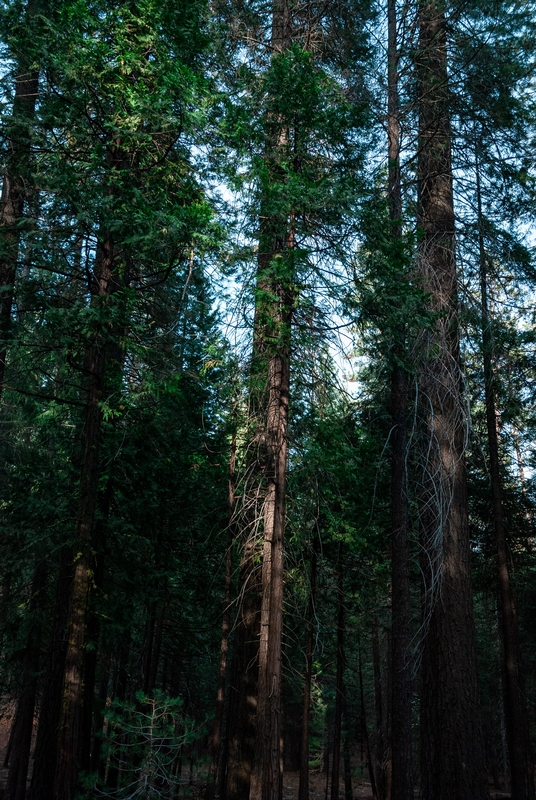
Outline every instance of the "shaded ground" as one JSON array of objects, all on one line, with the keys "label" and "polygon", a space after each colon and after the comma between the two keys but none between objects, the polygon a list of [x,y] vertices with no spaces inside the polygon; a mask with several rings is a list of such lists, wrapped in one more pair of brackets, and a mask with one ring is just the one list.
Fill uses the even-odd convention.
[{"label": "shaded ground", "polygon": [[[3,715],[0,719],[0,800],[3,797],[7,772],[3,767],[4,760],[8,741],[11,722],[11,718]],[[310,771],[310,800],[326,800],[326,779],[325,774],[317,771]],[[283,800],[296,800],[298,794],[299,772],[285,772],[283,783]],[[370,782],[364,778],[353,781],[353,796],[355,800],[373,800]],[[188,790],[182,794],[189,795],[194,798],[203,798],[204,781],[198,781],[194,775],[193,785],[189,787],[183,787]],[[494,790],[490,787],[491,800],[505,800],[511,796],[507,793]],[[341,780],[339,799],[344,800],[344,785]],[[331,786],[329,786],[327,800],[331,798]]]}]

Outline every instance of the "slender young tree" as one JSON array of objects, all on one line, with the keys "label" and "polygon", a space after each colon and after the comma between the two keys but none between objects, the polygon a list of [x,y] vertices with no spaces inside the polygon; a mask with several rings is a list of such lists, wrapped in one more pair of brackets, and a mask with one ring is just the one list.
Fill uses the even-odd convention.
[{"label": "slender young tree", "polygon": [[422,337],[423,354],[419,377],[420,412],[423,423],[421,509],[424,586],[421,721],[421,795],[424,800],[484,800],[488,795],[479,707],[472,591],[465,464],[464,455],[468,424],[463,396],[457,316],[457,278],[454,245],[455,232],[451,154],[451,136],[447,56],[446,7],[443,0],[422,0],[418,7],[419,46],[418,53],[419,154],[418,158],[420,239],[418,261],[419,279],[437,319]]},{"label": "slender young tree", "polygon": [[[404,365],[404,330],[397,330],[394,335],[400,340],[395,343],[395,362],[392,366],[391,385],[391,517],[392,533],[391,548],[392,556],[391,579],[392,628],[391,635],[391,714],[392,800],[408,800],[413,799],[412,750],[411,643],[410,622],[411,618],[409,530],[407,491],[407,430],[409,377]],[[397,0],[388,0],[388,162],[389,208],[394,257],[401,246],[401,229],[402,203],[400,173],[400,117],[398,79]]]},{"label": "slender young tree", "polygon": [[304,681],[303,703],[301,737],[300,766],[298,800],[309,800],[309,741],[311,692],[313,657],[315,618],[316,588],[317,558],[316,547],[313,543],[310,566],[310,583],[306,651],[306,665]]}]

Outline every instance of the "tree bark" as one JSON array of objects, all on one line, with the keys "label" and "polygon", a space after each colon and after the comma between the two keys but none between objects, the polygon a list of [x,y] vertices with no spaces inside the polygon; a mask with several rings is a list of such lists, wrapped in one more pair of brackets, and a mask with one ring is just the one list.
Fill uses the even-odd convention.
[{"label": "tree bark", "polygon": [[[288,439],[288,410],[290,386],[290,339],[293,300],[291,266],[293,244],[292,221],[265,204],[261,213],[252,375],[258,397],[257,406],[259,422],[259,467],[264,485],[262,581],[259,650],[259,669],[254,770],[251,777],[250,800],[280,800],[282,793],[281,687],[281,656],[286,474]],[[271,181],[280,181],[278,158],[287,146],[288,133],[279,119],[266,120],[269,141],[266,149],[265,158]],[[289,7],[287,0],[274,0],[271,39],[273,58],[280,56],[291,44]]]},{"label": "tree bark", "polygon": [[361,713],[362,737],[364,741],[366,758],[373,800],[379,800],[375,775],[374,766],[371,753],[370,742],[368,734],[368,729],[364,696],[363,675],[360,645],[358,641],[358,667]]},{"label": "tree bark", "polygon": [[310,570],[310,584],[307,639],[306,648],[306,667],[304,679],[303,709],[301,735],[300,766],[298,800],[309,800],[309,739],[310,717],[310,708],[312,673],[315,619],[316,574],[317,568],[317,555],[315,546],[313,545]]},{"label": "tree bark", "polygon": [[[31,126],[34,119],[38,88],[38,72],[34,67],[31,52],[25,52],[17,58],[14,101],[13,106],[13,119],[8,128],[8,148],[0,201],[0,398],[3,390],[7,355],[7,346],[11,328],[13,297],[21,234],[21,223],[29,190],[29,170],[31,147]],[[31,27],[33,19],[38,11],[38,3],[29,0],[26,9],[27,26]]]},{"label": "tree bark", "polygon": [[418,9],[419,43],[418,63],[420,128],[418,166],[420,220],[419,267],[421,284],[429,299],[429,309],[436,318],[422,337],[423,350],[419,378],[420,411],[422,422],[421,532],[425,569],[421,718],[421,795],[423,800],[481,800],[488,797],[479,706],[471,577],[471,557],[468,524],[466,477],[464,458],[467,423],[462,390],[457,322],[457,279],[454,249],[454,223],[445,8],[443,0],[423,0]]},{"label": "tree bark", "polygon": [[512,796],[518,800],[534,800],[535,794],[534,777],[534,767],[531,750],[529,724],[523,677],[520,640],[515,601],[510,578],[509,558],[502,500],[503,491],[499,452],[499,430],[493,362],[493,335],[488,303],[487,259],[485,250],[479,165],[477,156],[476,170],[479,231],[479,250],[482,320],[482,335],[486,417],[493,516],[497,555],[499,629],[502,648],[503,667],[502,671],[506,735],[510,765],[510,773]]},{"label": "tree bark", "polygon": [[343,685],[345,662],[344,646],[345,624],[343,582],[344,565],[342,549],[342,544],[339,544],[339,548],[337,568],[337,647],[335,701],[333,745],[331,791],[331,800],[339,800],[341,740],[342,717],[344,687]]},{"label": "tree bark", "polygon": [[[411,617],[409,527],[406,490],[407,486],[406,449],[407,445],[408,375],[403,366],[395,361],[391,375],[391,560],[391,690],[390,694],[391,738],[391,800],[413,800],[412,753],[411,662]],[[391,228],[395,249],[401,242],[401,227],[402,205],[400,175],[400,139],[396,0],[388,0],[388,153],[389,167],[388,174]],[[404,332],[398,332],[395,347],[399,360],[404,353]]]},{"label": "tree bark", "polygon": [[33,729],[40,655],[41,623],[38,613],[42,592],[46,582],[47,573],[46,562],[40,561],[34,572],[31,589],[31,597],[29,606],[30,624],[22,669],[21,691],[17,705],[10,742],[9,768],[4,796],[5,800],[25,800]]},{"label": "tree bark", "polygon": [[[98,334],[87,346],[85,357],[84,370],[88,378],[88,393],[82,440],[82,452],[75,554],[74,574],[70,597],[67,630],[67,647],[62,698],[62,710],[59,730],[58,757],[55,792],[57,800],[74,800],[78,784],[78,776],[82,761],[84,684],[84,662],[87,628],[88,605],[93,575],[93,525],[97,503],[99,468],[99,449],[101,434],[101,414],[100,403],[103,393],[105,369],[105,343]],[[112,290],[114,259],[112,236],[106,235],[99,248],[95,273],[98,299],[104,303],[108,300]]]},{"label": "tree bark", "polygon": [[205,800],[213,800],[218,782],[218,772],[223,769],[222,738],[225,704],[225,693],[230,627],[231,620],[230,609],[232,570],[232,552],[234,536],[234,522],[236,479],[236,434],[233,433],[230,453],[228,499],[229,521],[228,520],[225,577],[221,643],[215,718],[211,743],[211,761],[205,793]]},{"label": "tree bark", "polygon": [[54,621],[39,708],[39,718],[34,752],[32,776],[28,800],[49,800],[53,795],[56,771],[58,734],[61,705],[62,684],[67,646],[65,635],[67,620],[70,588],[72,581],[73,565],[71,548],[65,546],[61,553],[56,593]]},{"label": "tree bark", "polygon": [[258,641],[260,625],[260,574],[255,562],[258,550],[254,540],[250,538],[245,544],[242,551],[240,575],[241,599],[238,618],[235,630],[233,660],[229,688],[228,753],[226,791],[226,800],[249,800],[250,782],[255,748],[257,691],[258,677]]},{"label": "tree bark", "polygon": [[387,794],[388,760],[388,752],[385,732],[386,722],[384,715],[384,691],[383,687],[378,623],[377,618],[373,618],[372,627],[372,647],[374,682],[375,715],[376,719],[375,751],[375,762],[377,767],[376,776],[376,786],[380,800],[386,800]]}]

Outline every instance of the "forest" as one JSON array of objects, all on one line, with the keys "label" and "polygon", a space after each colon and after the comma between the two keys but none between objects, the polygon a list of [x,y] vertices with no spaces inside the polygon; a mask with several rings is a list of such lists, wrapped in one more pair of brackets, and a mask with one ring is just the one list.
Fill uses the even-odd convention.
[{"label": "forest", "polygon": [[536,1],[514,0],[0,0],[0,127],[0,797],[6,800],[188,800],[536,800],[536,445]]}]

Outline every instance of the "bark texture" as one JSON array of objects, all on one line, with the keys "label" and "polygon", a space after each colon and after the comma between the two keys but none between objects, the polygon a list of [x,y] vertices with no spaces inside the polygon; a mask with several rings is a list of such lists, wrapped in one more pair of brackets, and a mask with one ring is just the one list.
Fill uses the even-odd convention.
[{"label": "bark texture", "polygon": [[303,709],[301,735],[300,766],[298,800],[309,800],[309,744],[310,710],[313,657],[315,618],[316,579],[317,563],[317,554],[314,546],[311,557],[310,578],[310,586],[306,651],[306,666],[304,680]]},{"label": "bark texture", "polygon": [[[31,127],[34,119],[38,88],[38,72],[33,61],[31,53],[28,48],[18,56],[16,67],[15,90],[12,118],[7,131],[8,143],[0,202],[0,398],[4,385],[8,341],[11,329],[13,298],[21,235],[21,224],[23,220],[26,202],[31,190],[30,172],[31,142]],[[30,0],[26,7],[26,19],[29,29],[39,8],[38,3]]]},{"label": "bark texture", "polygon": [[67,621],[69,597],[73,569],[71,548],[66,547],[62,550],[57,584],[53,628],[50,644],[44,659],[44,678],[41,698],[39,706],[39,716],[34,753],[32,776],[28,800],[49,800],[53,795],[56,771],[57,757],[58,732],[61,709],[62,682],[63,678],[67,645],[65,634]]},{"label": "bark texture", "polygon": [[[262,591],[258,664],[259,670],[254,772],[251,779],[250,800],[280,800],[282,793],[281,690],[281,654],[286,474],[288,439],[288,410],[290,386],[290,337],[293,301],[292,282],[292,220],[274,209],[268,199],[271,191],[268,185],[261,215],[252,375],[254,392],[258,393],[257,403],[259,455],[259,466],[264,487],[262,577]],[[280,119],[270,117],[266,120],[267,140],[265,159],[270,182],[280,181],[279,159],[288,142],[288,133]],[[290,18],[287,0],[275,0],[273,7],[271,44],[274,59],[291,45]]]},{"label": "bark texture", "polygon": [[420,412],[422,423],[422,455],[421,524],[425,588],[423,596],[424,634],[422,661],[421,744],[421,795],[424,800],[481,800],[488,796],[479,706],[472,597],[470,544],[468,526],[466,479],[464,457],[467,423],[462,390],[457,322],[457,280],[454,247],[454,224],[445,7],[442,0],[422,0],[418,11],[419,39],[418,65],[420,128],[418,169],[421,240],[419,250],[420,283],[430,298],[430,310],[436,317],[423,337],[422,361],[419,377]]},{"label": "bark texture", "polygon": [[211,742],[211,761],[205,794],[205,800],[213,800],[217,786],[220,785],[220,800],[224,800],[221,796],[221,789],[223,782],[218,783],[218,777],[224,769],[223,736],[223,729],[225,705],[225,695],[227,672],[227,665],[231,619],[230,609],[231,595],[232,565],[232,554],[234,535],[234,521],[236,482],[236,434],[232,436],[229,469],[228,504],[229,512],[229,519],[227,535],[226,561],[222,629],[220,648],[220,659],[216,700],[216,708],[214,724]]},{"label": "bark texture", "polygon": [[342,718],[342,711],[344,703],[344,683],[343,685],[345,662],[344,646],[345,624],[344,601],[343,587],[344,565],[342,551],[342,546],[340,544],[337,567],[337,649],[336,672],[336,685],[333,742],[331,790],[331,800],[338,800],[339,796],[341,744]]},{"label": "bark texture", "polygon": [[[73,582],[71,588],[67,629],[67,645],[63,683],[61,718],[59,729],[55,800],[74,800],[78,785],[78,776],[83,757],[82,749],[84,737],[84,667],[87,632],[89,595],[92,585],[94,568],[93,549],[93,526],[98,497],[99,461],[99,448],[101,436],[101,415],[100,402],[103,396],[105,369],[105,342],[102,336],[97,334],[87,347],[84,366],[88,388],[83,436]],[[107,303],[113,288],[114,249],[111,236],[107,235],[102,242],[98,251],[95,273],[96,302]]]},{"label": "bark texture", "polygon": [[250,539],[243,547],[240,572],[241,596],[238,618],[235,627],[233,660],[229,685],[228,752],[225,800],[248,800],[255,748],[258,671],[258,652],[260,621],[260,574],[256,563],[257,549],[254,540]]},{"label": "bark texture", "polygon": [[38,564],[34,572],[31,589],[31,596],[29,605],[30,621],[22,668],[21,688],[16,710],[10,741],[9,768],[4,796],[5,800],[25,800],[28,774],[37,689],[40,653],[41,626],[38,611],[47,575],[45,561]]}]

